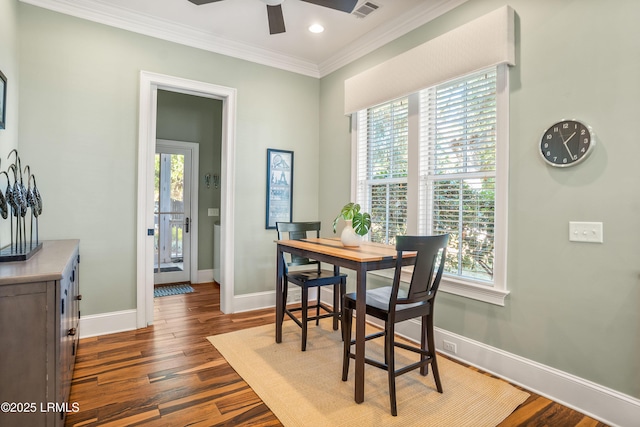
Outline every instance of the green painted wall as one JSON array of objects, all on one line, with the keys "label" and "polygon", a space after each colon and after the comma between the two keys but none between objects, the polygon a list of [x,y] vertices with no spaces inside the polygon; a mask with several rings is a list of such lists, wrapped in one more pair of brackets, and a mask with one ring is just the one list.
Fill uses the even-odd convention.
[{"label": "green painted wall", "polygon": [[[634,162],[640,155],[640,146],[634,129],[640,115],[640,28],[637,24],[640,2],[628,0],[606,2],[599,0],[513,0],[507,3],[516,10],[517,66],[510,70],[511,88],[508,286],[511,291],[504,308],[444,293],[439,294],[436,323],[441,328],[611,388],[634,397],[640,397],[640,229],[639,223],[640,201],[640,170]],[[471,0],[447,14],[322,79],[321,86],[320,218],[328,225],[350,196],[350,145],[349,120],[343,115],[344,79],[506,4],[500,0]],[[592,125],[600,140],[592,157],[577,167],[561,170],[545,165],[535,150],[544,129],[559,119],[576,117]],[[581,244],[568,241],[568,221],[602,221],[604,225],[604,244]]]},{"label": "green painted wall", "polygon": [[[18,33],[18,8],[17,2],[9,1],[0,2],[0,70],[7,79],[7,95],[5,109],[5,116],[6,124],[5,129],[0,129],[0,170],[6,170],[9,164],[7,157],[10,151],[18,146],[19,88]],[[9,221],[0,219],[0,248],[9,245],[11,241],[11,235]],[[4,192],[7,184],[5,178],[0,178],[0,186]]]},{"label": "green painted wall", "polygon": [[294,216],[300,219],[316,218],[318,214],[319,83],[316,79],[156,39],[18,3],[18,27],[20,78],[20,151],[38,173],[38,183],[44,197],[44,209],[40,229],[42,238],[80,238],[82,254],[83,315],[111,312],[136,308],[136,208],[139,87],[139,74],[142,70],[237,88],[237,106],[235,200],[235,295],[272,290],[274,286],[274,230],[265,230],[266,148],[279,148],[295,151]]},{"label": "green painted wall", "polygon": [[213,234],[214,222],[220,218],[208,216],[208,208],[220,208],[221,195],[220,186],[216,189],[212,182],[208,189],[204,181],[205,174],[221,174],[222,102],[218,100],[179,93],[159,90],[158,95],[157,128],[157,138],[199,143],[198,224],[198,270],[213,269]]}]

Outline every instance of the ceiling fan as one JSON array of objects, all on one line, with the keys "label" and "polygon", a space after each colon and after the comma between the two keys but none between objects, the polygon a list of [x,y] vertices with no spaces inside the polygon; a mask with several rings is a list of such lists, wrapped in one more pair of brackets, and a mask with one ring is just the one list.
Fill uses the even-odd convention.
[{"label": "ceiling fan", "polygon": [[[270,34],[277,34],[285,32],[284,18],[281,5],[285,0],[262,0],[267,6],[267,12]],[[300,0],[302,1],[348,13],[351,13],[359,0]],[[189,0],[192,4],[201,5],[221,1],[223,0]]]}]

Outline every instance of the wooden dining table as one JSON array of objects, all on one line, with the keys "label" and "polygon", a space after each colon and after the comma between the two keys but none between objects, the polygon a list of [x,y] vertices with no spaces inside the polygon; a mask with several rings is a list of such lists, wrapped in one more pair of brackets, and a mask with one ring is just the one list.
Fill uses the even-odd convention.
[{"label": "wooden dining table", "polygon": [[[277,343],[282,342],[282,323],[284,316],[284,308],[282,298],[283,287],[288,285],[284,282],[283,254],[288,253],[309,258],[333,265],[335,274],[342,267],[356,272],[356,290],[357,294],[356,303],[355,335],[356,339],[355,348],[355,401],[361,404],[364,400],[365,340],[365,297],[367,272],[377,270],[392,268],[396,266],[397,252],[394,246],[363,241],[359,247],[344,247],[339,238],[308,238],[299,240],[276,240],[277,245],[276,302],[276,329],[275,338]],[[402,265],[408,265],[413,264],[416,252],[405,252],[403,256]]]}]

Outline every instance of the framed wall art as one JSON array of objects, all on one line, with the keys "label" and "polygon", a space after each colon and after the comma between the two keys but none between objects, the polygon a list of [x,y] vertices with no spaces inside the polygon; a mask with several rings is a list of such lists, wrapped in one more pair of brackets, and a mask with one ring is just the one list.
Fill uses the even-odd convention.
[{"label": "framed wall art", "polygon": [[0,71],[0,129],[5,129],[6,121],[6,104],[7,84],[7,80],[5,75]]},{"label": "framed wall art", "polygon": [[294,155],[293,151],[267,149],[267,192],[266,215],[266,229],[276,229],[276,222],[290,222],[292,218],[293,170],[293,159]]}]

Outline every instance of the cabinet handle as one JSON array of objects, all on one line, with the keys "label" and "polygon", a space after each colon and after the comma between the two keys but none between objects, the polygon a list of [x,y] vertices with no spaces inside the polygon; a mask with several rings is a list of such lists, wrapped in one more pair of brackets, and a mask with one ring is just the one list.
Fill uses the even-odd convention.
[{"label": "cabinet handle", "polygon": [[76,299],[78,300],[82,300],[82,295],[80,294],[78,295],[77,295]]},{"label": "cabinet handle", "polygon": [[68,336],[75,336],[76,334],[76,328],[70,328],[68,332]]}]

